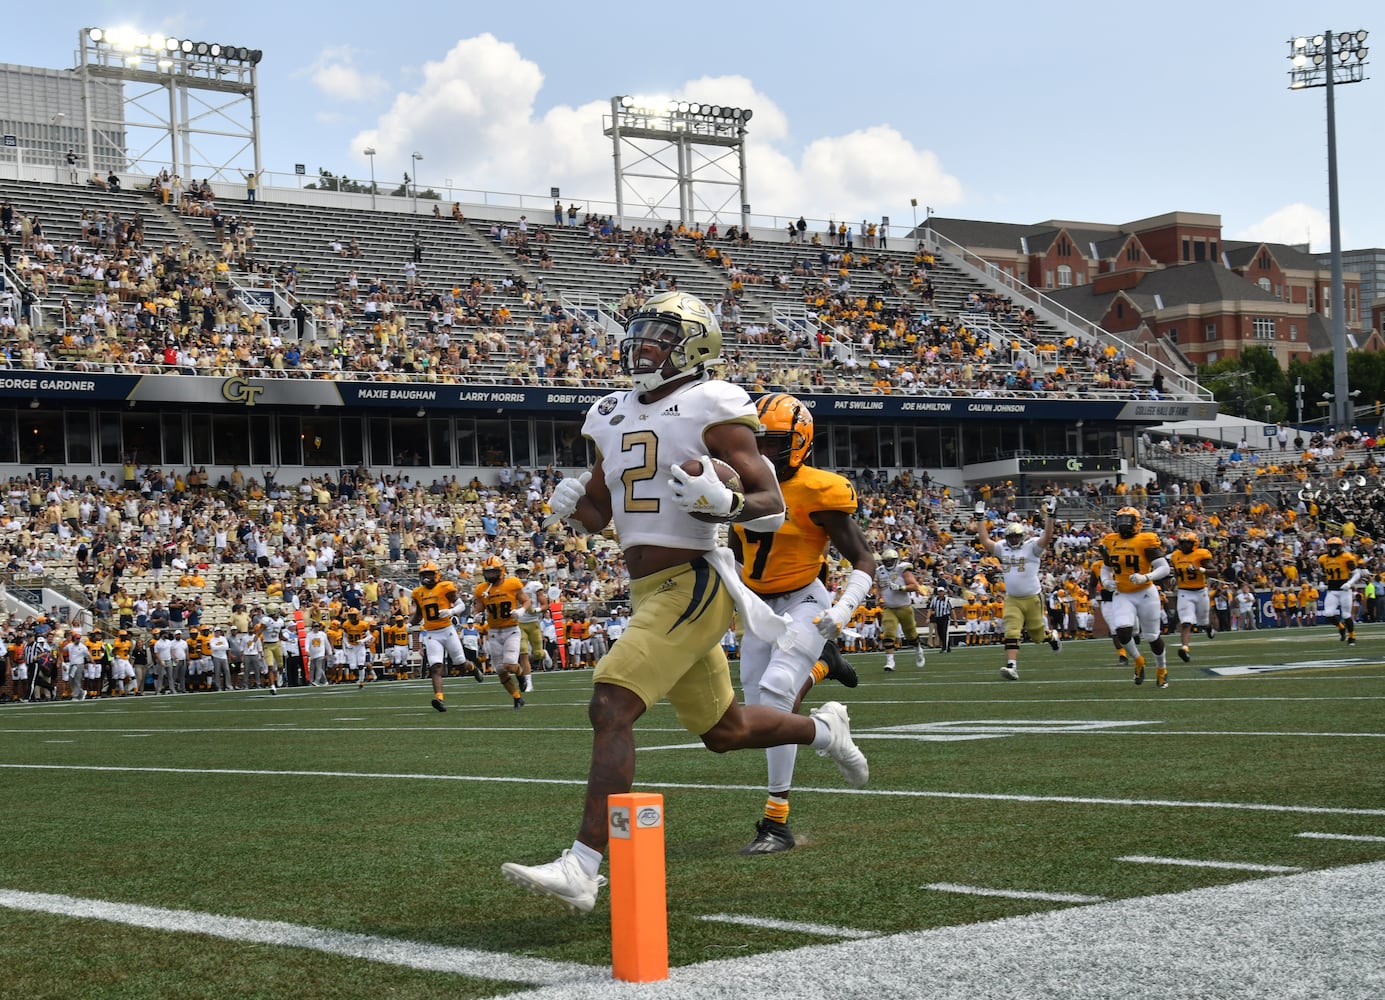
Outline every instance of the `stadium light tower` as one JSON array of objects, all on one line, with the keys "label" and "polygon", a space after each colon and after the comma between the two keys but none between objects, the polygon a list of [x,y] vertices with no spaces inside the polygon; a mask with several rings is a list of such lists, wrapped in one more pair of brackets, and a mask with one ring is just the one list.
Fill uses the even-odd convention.
[{"label": "stadium light tower", "polygon": [[[165,167],[188,178],[204,171],[210,178],[240,178],[240,168],[249,158],[256,173],[262,172],[256,71],[264,52],[243,46],[141,33],[132,29],[92,27],[79,31],[77,71],[82,87],[82,134],[88,175],[99,167],[154,176]],[[118,96],[113,107],[104,96],[108,91]]]},{"label": "stadium light tower", "polygon": [[1365,30],[1334,34],[1331,30],[1312,36],[1299,36],[1289,40],[1291,90],[1321,87],[1326,89],[1327,143],[1330,229],[1332,347],[1334,356],[1334,384],[1332,420],[1339,427],[1347,427],[1354,420],[1348,391],[1346,326],[1337,175],[1334,85],[1363,81],[1368,49],[1364,46],[1369,33]]},{"label": "stadium light tower", "polygon": [[[735,200],[742,230],[748,227],[750,206],[747,192],[745,149],[746,124],[754,114],[750,109],[678,100],[653,100],[626,95],[612,98],[609,116],[603,114],[604,134],[612,139],[618,223],[624,225],[627,191],[647,207],[642,217],[660,218],[659,209],[673,207],[670,196],[676,187],[678,220],[689,227],[695,222],[696,184],[733,186],[736,190],[717,204],[703,203],[703,212],[713,217]],[[622,162],[625,153],[632,154],[630,163]],[[727,164],[735,156],[735,169]]]},{"label": "stadium light tower", "polygon": [[371,203],[372,211],[376,209],[375,192],[374,158],[377,152],[375,147],[371,146],[366,148],[363,152],[369,159],[370,163],[371,187]]},{"label": "stadium light tower", "polygon": [[416,151],[411,153],[412,167],[412,197],[413,201],[412,206],[413,215],[417,213],[417,163],[423,159],[423,155]]}]

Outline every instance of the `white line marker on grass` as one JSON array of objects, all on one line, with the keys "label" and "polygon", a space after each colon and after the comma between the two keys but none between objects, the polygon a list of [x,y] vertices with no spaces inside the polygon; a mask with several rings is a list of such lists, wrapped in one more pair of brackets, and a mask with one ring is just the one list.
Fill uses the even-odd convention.
[{"label": "white line marker on grass", "polygon": [[1385,836],[1344,834],[1319,832],[1300,832],[1294,836],[1301,838],[1327,840],[1378,843],[1385,843]]},{"label": "white line marker on grass", "polygon": [[921,886],[921,888],[942,892],[956,893],[981,896],[1068,903],[1105,903],[1105,897],[1071,893],[1054,893],[1031,891],[998,889],[949,883],[932,883]]},{"label": "white line marker on grass", "polygon": [[[871,797],[906,798],[1045,804],[1102,805],[1129,808],[1179,808],[1324,815],[1385,817],[1385,808],[1361,808],[1216,801],[1133,799],[897,789],[853,789],[836,786],[806,786],[798,786],[803,793]],[[585,778],[526,778],[509,775],[499,776],[389,772],[361,772],[322,770],[290,770],[256,769],[16,763],[0,763],[0,770],[54,770],[102,773],[128,773],[325,778],[402,781],[408,780],[549,785],[585,785]],[[689,782],[662,782],[649,788],[719,791],[764,791],[763,785]]]},{"label": "white line marker on grass", "polygon": [[527,958],[510,953],[491,952],[360,934],[281,922],[232,917],[203,912],[169,909],[50,894],[0,890],[0,907],[118,923],[124,925],[210,936],[229,940],[299,948],[423,970],[460,974],[484,979],[542,984],[610,979],[610,970],[570,963]]},{"label": "white line marker on grass", "polygon": [[700,921],[726,923],[759,928],[849,939],[864,939],[878,936],[879,932],[827,925],[721,913],[699,916]]},{"label": "white line marker on grass", "polygon": [[1301,867],[1238,862],[1137,855],[1120,856],[1116,860],[1124,862],[1236,870],[1273,873],[1291,874],[1303,871]]}]

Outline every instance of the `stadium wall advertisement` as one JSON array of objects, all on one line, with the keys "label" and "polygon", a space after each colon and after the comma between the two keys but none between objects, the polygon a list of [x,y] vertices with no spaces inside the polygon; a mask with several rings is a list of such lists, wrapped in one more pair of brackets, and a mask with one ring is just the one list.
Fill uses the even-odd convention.
[{"label": "stadium wall advertisement", "polygon": [[[387,408],[422,407],[449,410],[495,409],[584,412],[608,391],[580,387],[498,386],[420,381],[356,381],[285,377],[281,378],[122,374],[9,370],[0,375],[0,398],[24,397],[75,403],[86,400],[192,404],[215,403],[244,406]],[[1211,419],[1218,409],[1215,401],[1181,400],[979,397],[934,397],[919,395],[880,395],[864,396],[799,394],[811,411],[822,417],[874,421],[919,420],[1100,420],[1145,424],[1172,420]]]}]

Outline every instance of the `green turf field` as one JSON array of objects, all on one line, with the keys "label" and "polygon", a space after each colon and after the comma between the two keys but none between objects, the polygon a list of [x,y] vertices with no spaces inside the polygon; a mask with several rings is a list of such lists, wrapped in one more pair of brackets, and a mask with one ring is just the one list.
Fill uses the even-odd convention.
[{"label": "green turf field", "polygon": [[[231,693],[0,708],[0,826],[7,846],[0,864],[0,997],[484,997],[609,975],[608,896],[582,919],[501,879],[501,861],[548,862],[575,836],[588,755],[587,673],[543,674],[520,712],[495,681],[448,680],[448,714],[434,713],[421,681],[247,694]],[[1018,684],[1000,680],[998,647],[965,648],[884,674],[880,655],[854,656],[860,687],[819,686],[809,701],[844,700],[872,773],[866,790],[846,790],[830,761],[801,752],[791,822],[800,846],[784,855],[740,857],[765,798],[763,753],[708,754],[659,706],[640,725],[636,788],[665,794],[671,963],[678,966],[1069,907],[1385,860],[1385,626],[1360,626],[1354,648],[1326,628],[1195,638],[1191,665],[1170,654],[1170,687],[1134,686],[1106,640],[1023,647]]]}]

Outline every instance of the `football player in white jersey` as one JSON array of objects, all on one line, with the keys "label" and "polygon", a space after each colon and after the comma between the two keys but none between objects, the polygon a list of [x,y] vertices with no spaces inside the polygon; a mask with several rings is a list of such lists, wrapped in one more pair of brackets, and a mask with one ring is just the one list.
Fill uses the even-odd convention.
[{"label": "football player in white jersey", "polygon": [[[734,522],[756,531],[775,531],[784,521],[784,503],[772,466],[759,456],[757,413],[744,389],[712,377],[709,368],[721,364],[721,330],[706,305],[691,295],[670,291],[651,297],[632,317],[620,345],[621,366],[634,388],[605,395],[589,411],[582,433],[594,443],[598,457],[590,473],[561,480],[548,501],[553,518],[575,520],[582,530],[595,532],[614,525],[631,580],[632,616],[620,639],[596,667],[588,714],[595,732],[582,820],[576,841],[554,862],[533,866],[504,863],[502,874],[529,890],[555,898],[576,912],[591,912],[604,879],[598,873],[608,838],[607,799],[630,790],[634,779],[635,721],[663,697],[673,705],[682,724],[714,752],[794,744],[811,746],[832,757],[849,783],[860,788],[868,779],[868,764],[851,739],[846,709],[830,701],[806,717],[763,705],[738,705],[721,641],[736,608],[730,587],[742,588],[728,550],[718,547],[718,527]],[[723,483],[712,460],[728,463],[736,477]],[[681,465],[697,459],[702,472],[692,476]]]},{"label": "football player in white jersey", "polygon": [[[1022,634],[1027,631],[1032,641],[1047,641],[1055,653],[1062,649],[1058,632],[1048,630],[1039,572],[1044,552],[1054,537],[1056,498],[1050,497],[1043,500],[1044,530],[1038,538],[1031,538],[1029,526],[1018,520],[1007,522],[1000,543],[991,539],[982,521],[973,519],[969,526],[986,552],[1000,562],[1004,572],[1005,592],[1003,603],[1004,639],[1006,662],[1000,672],[1005,680],[1018,680],[1017,659]],[[985,516],[985,503],[978,503],[975,513],[978,519]]]},{"label": "football player in white jersey", "polygon": [[[913,573],[911,564],[901,561],[899,553],[895,548],[882,549],[874,574],[874,583],[880,599],[882,644],[886,652],[886,659],[883,669],[888,672],[895,671],[894,648],[898,645],[914,645],[916,653],[916,665],[922,669],[926,661],[923,647],[924,639],[918,633],[912,595],[922,593],[921,585]],[[902,633],[902,644],[896,637]]]},{"label": "football player in white jersey", "polygon": [[[541,625],[549,603],[546,588],[541,581],[531,580],[524,584],[523,590],[529,596],[529,603],[519,609],[516,616],[519,624],[520,640],[518,659],[518,673],[525,693],[533,690],[532,669],[536,660],[542,668],[545,653]],[[478,667],[477,680],[481,680]]]}]

